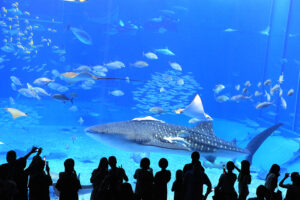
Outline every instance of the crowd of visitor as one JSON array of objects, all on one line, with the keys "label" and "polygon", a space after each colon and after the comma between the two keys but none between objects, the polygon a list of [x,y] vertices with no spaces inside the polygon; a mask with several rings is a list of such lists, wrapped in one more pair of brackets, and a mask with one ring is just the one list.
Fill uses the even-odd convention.
[{"label": "crowd of visitor", "polygon": [[[168,160],[162,157],[159,161],[159,166],[161,170],[154,174],[148,158],[141,159],[140,164],[140,168],[135,171],[134,176],[136,180],[135,190],[133,190],[125,171],[122,167],[117,167],[117,159],[113,155],[108,158],[101,158],[97,169],[93,170],[90,180],[92,186],[82,186],[74,168],[75,164],[74,160],[70,158],[65,160],[64,164],[65,170],[59,174],[57,182],[53,183],[50,173],[50,169],[47,161],[41,157],[42,149],[34,147],[26,156],[17,159],[16,151],[9,151],[6,157],[7,163],[0,165],[0,200],[50,200],[49,188],[52,184],[56,192],[59,196],[59,200],[78,200],[78,191],[83,188],[87,188],[91,187],[92,191],[91,196],[91,200],[167,200],[167,186],[171,178],[171,172],[167,170],[168,164]],[[176,179],[172,185],[172,192],[174,192],[174,200],[205,200],[212,191],[214,200],[246,200],[249,193],[248,187],[251,183],[250,164],[247,160],[242,161],[240,169],[230,160],[222,170],[217,186],[213,188],[210,180],[200,162],[200,154],[196,152],[191,153],[192,162],[184,166],[183,170],[176,170]],[[282,199],[282,195],[278,187],[278,178],[280,175],[280,165],[274,164],[267,175],[265,180],[265,184],[257,187],[256,193],[257,197],[248,199],[255,200],[278,200]],[[298,171],[291,174],[286,174],[279,184],[280,187],[287,189],[285,199],[288,200],[300,200],[300,177]],[[34,153],[36,153],[27,169],[26,167],[27,159]],[[293,184],[284,184],[285,180],[290,177]],[[236,181],[238,182],[238,193],[234,186]],[[203,185],[206,185],[206,192],[203,191]],[[233,172],[237,169],[238,175]]]}]

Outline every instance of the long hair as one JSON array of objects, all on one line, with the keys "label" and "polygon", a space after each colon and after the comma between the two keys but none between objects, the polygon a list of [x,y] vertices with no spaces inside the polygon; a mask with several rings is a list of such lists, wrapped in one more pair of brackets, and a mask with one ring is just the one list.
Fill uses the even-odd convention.
[{"label": "long hair", "polygon": [[240,181],[244,178],[243,177],[248,175],[249,177],[250,175],[250,162],[246,160],[243,160],[241,163],[241,169],[240,173],[238,177],[238,181]]}]

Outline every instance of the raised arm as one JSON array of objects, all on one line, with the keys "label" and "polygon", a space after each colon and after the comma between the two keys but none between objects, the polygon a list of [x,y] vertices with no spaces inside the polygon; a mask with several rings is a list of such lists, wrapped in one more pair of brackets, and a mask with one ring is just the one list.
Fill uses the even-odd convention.
[{"label": "raised arm", "polygon": [[279,186],[283,188],[288,188],[289,186],[289,184],[284,184],[284,181],[290,176],[288,175],[290,174],[286,173],[283,179],[280,181]]}]

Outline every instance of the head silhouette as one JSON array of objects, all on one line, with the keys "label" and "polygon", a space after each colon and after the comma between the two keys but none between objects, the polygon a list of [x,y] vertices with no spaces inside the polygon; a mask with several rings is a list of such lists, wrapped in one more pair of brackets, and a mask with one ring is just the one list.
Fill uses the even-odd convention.
[{"label": "head silhouette", "polygon": [[117,161],[116,157],[114,156],[110,156],[108,160],[108,162],[111,168],[112,168],[116,167]]},{"label": "head silhouette", "polygon": [[179,180],[183,179],[183,171],[181,170],[177,170],[176,173],[176,179]]},{"label": "head silhouette", "polygon": [[141,159],[140,163],[140,167],[143,169],[149,169],[150,165],[150,160],[148,158],[144,158],[142,159]]},{"label": "head silhouette", "polygon": [[235,166],[233,162],[231,161],[227,162],[227,163],[226,167],[229,172],[232,172],[233,171]]},{"label": "head silhouette", "polygon": [[107,169],[108,167],[108,162],[107,158],[103,157],[102,159],[101,157],[98,167],[98,169]]},{"label": "head silhouette", "polygon": [[266,196],[268,196],[267,193],[267,188],[265,186],[261,185],[257,187],[256,192],[257,197],[259,200],[262,199],[262,200],[265,199]]},{"label": "head silhouette", "polygon": [[67,158],[69,159],[66,159],[64,163],[65,171],[66,172],[70,173],[74,172],[74,168],[75,164],[74,160],[71,158]]},{"label": "head silhouette", "polygon": [[159,167],[162,169],[166,169],[168,167],[168,163],[167,159],[163,158],[162,157],[159,161]]},{"label": "head silhouette", "polygon": [[14,163],[12,162],[16,161],[17,156],[15,151],[11,150],[12,151],[8,151],[6,157],[7,162],[10,163]]},{"label": "head silhouette", "polygon": [[192,163],[197,163],[199,161],[200,157],[200,156],[199,152],[195,151],[191,154]]},{"label": "head silhouette", "polygon": [[280,166],[276,164],[273,164],[270,169],[269,174],[272,173],[276,175],[276,176],[280,176]]},{"label": "head silhouette", "polygon": [[298,172],[295,172],[291,173],[291,181],[294,183],[292,184],[297,184],[297,182],[299,178],[299,173]]},{"label": "head silhouette", "polygon": [[241,163],[241,173],[246,174],[250,174],[250,162],[246,160],[243,160]]}]

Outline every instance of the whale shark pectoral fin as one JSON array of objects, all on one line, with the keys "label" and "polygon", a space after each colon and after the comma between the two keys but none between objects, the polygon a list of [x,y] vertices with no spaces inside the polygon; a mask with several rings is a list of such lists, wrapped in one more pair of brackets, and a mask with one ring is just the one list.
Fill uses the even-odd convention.
[{"label": "whale shark pectoral fin", "polygon": [[178,150],[180,150],[191,151],[191,150],[188,146],[188,144],[181,142],[175,142],[177,141],[171,142],[164,139],[160,139],[162,140],[152,140],[146,143],[145,144],[145,145],[158,147],[163,148]]},{"label": "whale shark pectoral fin", "polygon": [[213,164],[215,162],[216,158],[215,156],[205,156],[205,159],[211,163]]}]

